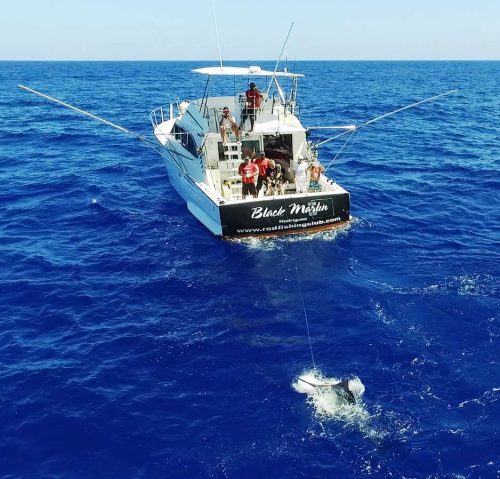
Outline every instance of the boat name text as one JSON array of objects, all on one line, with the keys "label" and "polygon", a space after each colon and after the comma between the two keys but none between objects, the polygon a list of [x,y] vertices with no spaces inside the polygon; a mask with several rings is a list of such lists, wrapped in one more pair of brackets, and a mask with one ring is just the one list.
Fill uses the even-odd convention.
[{"label": "boat name text", "polygon": [[[310,202],[307,204],[302,204],[292,203],[287,206],[291,215],[306,214],[310,216],[314,216],[320,212],[327,211],[328,207],[327,205],[319,202]],[[286,211],[284,207],[280,206],[279,208],[275,209],[267,207],[256,207],[252,208],[251,218],[256,219],[274,217],[280,217],[285,215]]]}]

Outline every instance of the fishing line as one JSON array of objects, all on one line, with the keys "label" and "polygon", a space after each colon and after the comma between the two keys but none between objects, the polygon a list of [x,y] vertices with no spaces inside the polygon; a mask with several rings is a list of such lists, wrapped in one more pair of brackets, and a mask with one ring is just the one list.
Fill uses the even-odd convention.
[{"label": "fishing line", "polygon": [[356,131],[357,130],[353,130],[351,133],[351,134],[344,143],[340,149],[325,169],[325,172],[323,173],[326,173],[330,167],[339,156],[343,150],[348,144],[353,137]]},{"label": "fishing line", "polygon": [[311,339],[309,326],[306,308],[303,294],[301,284],[299,278],[298,269],[296,263],[295,266],[296,278],[298,285],[301,299],[303,310],[306,326],[309,343],[311,356],[313,367],[315,370],[316,368]]}]

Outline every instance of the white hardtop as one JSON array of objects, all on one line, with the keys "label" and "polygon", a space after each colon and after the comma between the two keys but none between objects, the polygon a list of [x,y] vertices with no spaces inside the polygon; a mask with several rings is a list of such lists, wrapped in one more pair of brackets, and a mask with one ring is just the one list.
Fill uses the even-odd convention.
[{"label": "white hardtop", "polygon": [[305,76],[302,74],[298,74],[290,73],[286,70],[278,72],[275,72],[264,70],[259,66],[237,67],[215,66],[217,67],[209,67],[194,69],[193,72],[213,76],[263,76],[288,77],[294,78]]}]

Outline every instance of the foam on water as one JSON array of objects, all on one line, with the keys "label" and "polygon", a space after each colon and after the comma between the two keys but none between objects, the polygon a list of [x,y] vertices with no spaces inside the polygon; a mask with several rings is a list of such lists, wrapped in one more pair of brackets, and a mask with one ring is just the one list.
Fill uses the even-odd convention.
[{"label": "foam on water", "polygon": [[450,293],[455,293],[461,296],[491,296],[497,294],[500,288],[497,279],[490,274],[480,273],[471,273],[458,276],[446,277],[440,281],[429,285],[414,287],[396,287],[390,284],[374,280],[371,281],[393,293],[404,295],[442,295]]},{"label": "foam on water", "polygon": [[[382,413],[378,410],[373,416],[362,401],[362,397],[365,391],[365,387],[359,377],[355,376],[349,379],[349,390],[354,394],[355,404],[350,404],[332,388],[324,386],[339,384],[342,380],[338,378],[325,376],[318,368],[301,373],[291,385],[296,392],[307,395],[307,404],[314,410],[314,416],[320,427],[320,432],[309,430],[309,434],[313,437],[319,436],[334,439],[328,430],[329,423],[333,421],[339,422],[348,430],[355,430],[359,432],[367,439],[380,445],[392,432],[375,425],[377,419]],[[318,387],[313,386],[316,383]]]},{"label": "foam on water", "polygon": [[365,388],[361,380],[357,377],[349,378],[349,387],[355,398],[356,404],[348,404],[334,389],[326,386],[340,383],[341,379],[324,376],[322,372],[318,370],[310,370],[303,373],[292,383],[292,387],[296,392],[306,394],[308,403],[312,406],[316,417],[320,419],[333,419],[351,422],[366,422],[369,418],[369,414],[365,408],[361,401]]}]

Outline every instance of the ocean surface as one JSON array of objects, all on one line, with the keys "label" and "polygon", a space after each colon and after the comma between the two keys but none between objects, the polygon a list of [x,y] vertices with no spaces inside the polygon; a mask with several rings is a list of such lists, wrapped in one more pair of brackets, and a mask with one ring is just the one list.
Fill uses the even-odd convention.
[{"label": "ocean surface", "polygon": [[[306,74],[300,83],[301,120],[306,126],[357,124],[400,107],[457,87],[458,93],[387,118],[359,131],[330,168],[331,175],[351,193],[353,224],[335,232],[261,240],[225,241],[215,238],[191,215],[170,184],[162,158],[138,140],[16,88],[20,82],[140,133],[151,134],[148,112],[163,104],[203,95],[204,77],[189,73],[192,68],[212,65],[206,62],[0,62],[0,478],[497,478],[500,474],[500,351],[500,62],[298,62],[288,68]],[[297,393],[296,378],[303,373],[359,381],[366,390],[356,407],[337,406],[326,392],[321,397]],[[327,166],[342,145],[335,141],[324,145],[319,157]],[[316,368],[314,372],[307,333],[306,317]]]}]

